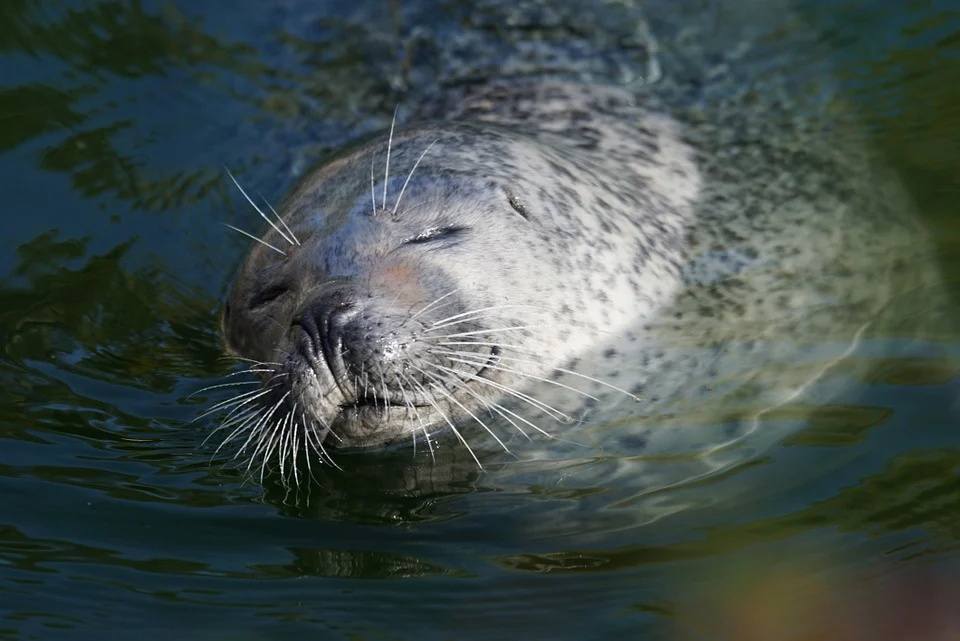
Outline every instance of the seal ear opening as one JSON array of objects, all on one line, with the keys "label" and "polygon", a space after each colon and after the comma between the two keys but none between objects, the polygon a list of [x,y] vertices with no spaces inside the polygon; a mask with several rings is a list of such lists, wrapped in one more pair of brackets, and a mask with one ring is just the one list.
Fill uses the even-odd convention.
[{"label": "seal ear opening", "polygon": [[515,212],[528,221],[532,221],[532,218],[522,200],[517,196],[509,188],[505,188],[505,192],[507,196],[508,202]]}]

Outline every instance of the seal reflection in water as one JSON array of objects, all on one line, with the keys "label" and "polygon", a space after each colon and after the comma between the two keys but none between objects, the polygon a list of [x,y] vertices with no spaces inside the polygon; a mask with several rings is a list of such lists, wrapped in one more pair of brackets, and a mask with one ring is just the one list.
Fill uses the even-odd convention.
[{"label": "seal reflection in water", "polygon": [[626,418],[675,413],[700,403],[739,403],[763,412],[801,397],[873,332],[897,327],[887,310],[897,296],[936,281],[923,235],[900,188],[855,140],[823,123],[792,115],[773,101],[723,105],[704,111],[658,99],[655,85],[642,92],[579,82],[503,80],[452,90],[416,120],[343,154],[306,175],[277,211],[263,214],[270,226],[244,259],[228,299],[222,323],[230,351],[251,363],[263,386],[221,405],[231,410],[222,428],[250,460],[297,467],[297,460],[333,463],[333,449],[408,443],[434,456],[447,438],[481,465],[488,444],[526,459],[563,451],[570,440],[622,454],[695,441],[708,448],[755,430],[757,414],[720,434],[657,428]]}]

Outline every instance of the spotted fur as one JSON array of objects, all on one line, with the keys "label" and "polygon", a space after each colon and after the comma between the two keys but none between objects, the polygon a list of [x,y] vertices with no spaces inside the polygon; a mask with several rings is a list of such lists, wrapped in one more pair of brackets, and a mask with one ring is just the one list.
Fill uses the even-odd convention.
[{"label": "spotted fur", "polygon": [[[856,365],[856,354],[870,336],[903,331],[901,317],[890,311],[901,297],[938,282],[924,233],[895,177],[873,158],[848,119],[792,112],[776,95],[753,102],[734,92],[708,106],[686,89],[641,89],[540,78],[451,85],[425,104],[412,122],[330,160],[301,180],[279,211],[284,227],[270,228],[246,258],[229,298],[225,332],[233,351],[260,364],[266,394],[251,406],[275,409],[272,418],[254,410],[236,430],[262,458],[312,452],[325,459],[332,448],[420,442],[432,455],[442,433],[452,432],[479,465],[485,444],[523,458],[585,456],[582,444],[620,455],[688,448],[713,449],[755,432],[763,413],[805,397],[836,369]],[[747,408],[712,431],[671,429],[647,420],[711,407],[718,411]],[[521,434],[540,444],[517,444]]]}]

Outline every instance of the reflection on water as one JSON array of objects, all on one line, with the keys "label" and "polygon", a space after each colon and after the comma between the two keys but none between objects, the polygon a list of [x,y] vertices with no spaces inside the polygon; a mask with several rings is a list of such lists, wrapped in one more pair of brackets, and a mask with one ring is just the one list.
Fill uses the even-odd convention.
[{"label": "reflection on water", "polygon": [[[540,470],[505,464],[481,472],[466,458],[442,475],[404,451],[343,456],[344,471],[317,469],[318,483],[304,501],[268,479],[262,488],[202,443],[215,419],[192,420],[221,393],[190,394],[227,379],[216,319],[222,293],[246,245],[219,224],[257,227],[225,179],[224,164],[254,190],[276,200],[304,168],[340,146],[388,125],[394,106],[428,98],[444,56],[492,56],[517,38],[579,46],[598,37],[610,54],[591,72],[619,77],[647,63],[635,40],[617,35],[632,14],[622,5],[594,6],[572,30],[569,15],[542,9],[499,21],[497,10],[473,12],[467,3],[350,3],[88,2],[5,0],[0,7],[0,43],[6,71],[0,93],[0,174],[6,206],[0,278],[0,497],[0,638],[128,638],[131,628],[162,639],[175,629],[188,638],[289,638],[311,636],[470,638],[508,630],[518,638],[606,638],[644,633],[669,638],[777,639],[782,638],[936,638],[960,630],[955,618],[960,472],[958,344],[949,327],[899,357],[875,357],[870,377],[853,368],[836,374],[854,380],[857,394],[828,404],[785,406],[764,414],[765,424],[790,427],[764,452],[734,452],[737,462],[672,488],[655,479],[706,464],[690,457],[624,457],[618,474],[605,474],[612,457]],[[798,19],[758,14],[756,29],[774,71],[794,73],[799,84],[822,65],[825,46],[845,92],[890,162],[904,175],[936,238],[943,270],[954,283],[960,273],[958,195],[960,115],[957,78],[960,13],[946,1],[885,6],[803,2]],[[647,5],[646,13],[679,35],[660,44],[680,49],[709,20],[723,33],[725,11],[736,4],[688,2]],[[740,415],[702,406],[663,421],[686,429],[720,429]],[[799,49],[777,50],[790,37],[809,44],[809,59]],[[865,612],[888,612],[886,633]],[[915,313],[926,315],[929,303],[918,293]],[[534,46],[528,64],[543,64]]]}]

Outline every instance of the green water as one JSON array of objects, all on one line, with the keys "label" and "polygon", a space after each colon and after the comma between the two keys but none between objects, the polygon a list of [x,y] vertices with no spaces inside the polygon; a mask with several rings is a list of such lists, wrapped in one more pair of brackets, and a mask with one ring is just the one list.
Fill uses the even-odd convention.
[{"label": "green water", "polygon": [[[821,408],[801,432],[721,476],[644,500],[701,506],[638,524],[627,502],[609,487],[564,488],[530,484],[519,491],[496,491],[479,475],[461,487],[436,489],[425,479],[386,484],[398,453],[356,461],[343,471],[325,470],[309,501],[291,502],[281,488],[250,483],[203,444],[214,419],[190,422],[211,398],[189,395],[232,371],[221,355],[216,313],[246,243],[219,223],[257,227],[224,176],[225,164],[250,187],[277,201],[306,165],[360,136],[384,128],[417,72],[397,34],[409,29],[412,15],[451,38],[470,13],[468,4],[274,1],[88,2],[5,0],[0,4],[0,187],[3,198],[0,267],[0,639],[263,639],[656,638],[675,639],[886,638],[841,633],[845,627],[913,621],[898,639],[960,633],[960,382],[957,335],[945,331],[913,358],[894,360],[848,404]],[[960,290],[960,13],[954,2],[839,3],[823,0],[800,5],[801,20],[764,16],[766,43],[802,28],[828,49],[846,98],[870,128],[876,145],[903,176],[933,236],[954,297]],[[802,636],[813,621],[835,636]]]}]

